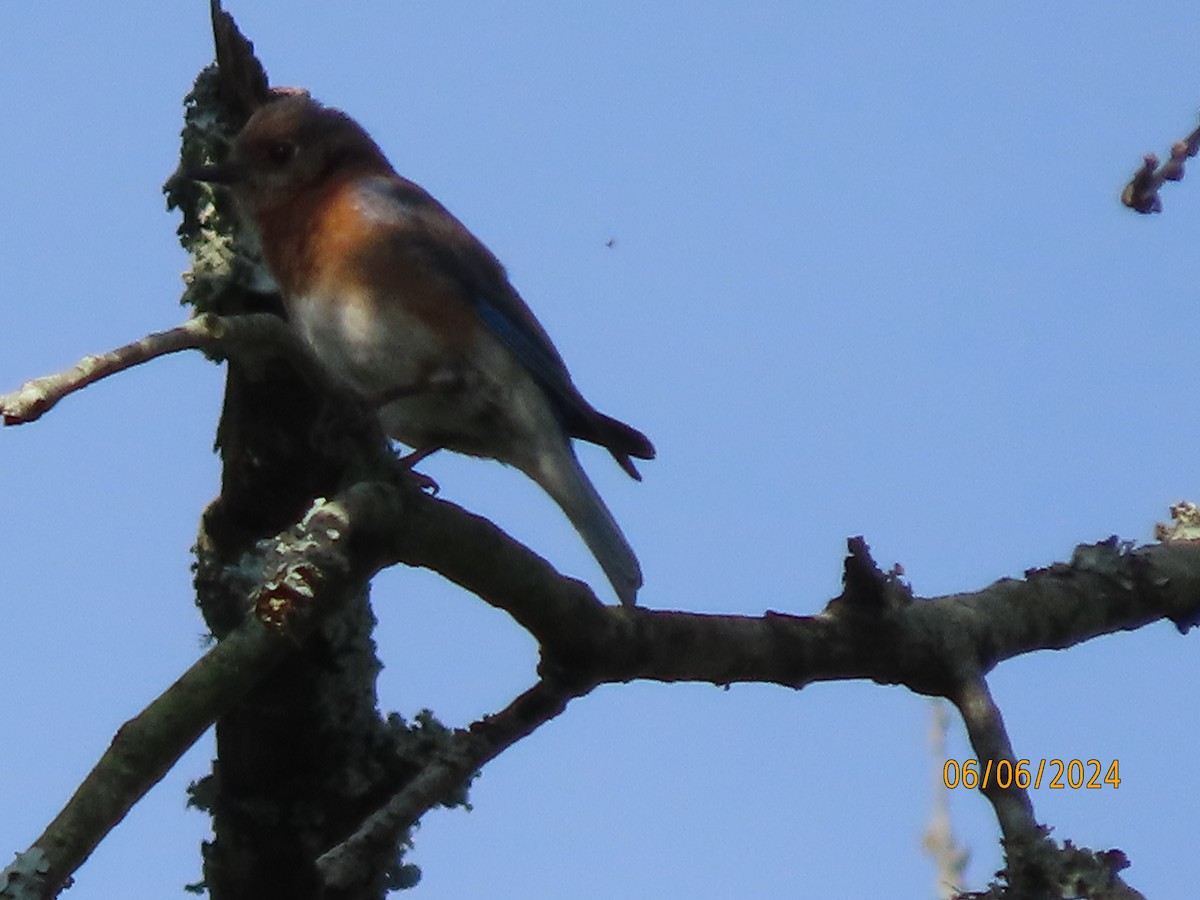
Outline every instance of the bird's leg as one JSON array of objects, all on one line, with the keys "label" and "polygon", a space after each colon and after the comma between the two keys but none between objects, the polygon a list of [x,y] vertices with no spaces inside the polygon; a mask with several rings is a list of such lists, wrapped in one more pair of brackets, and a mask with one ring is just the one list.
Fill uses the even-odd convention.
[{"label": "bird's leg", "polygon": [[415,470],[414,466],[442,448],[435,446],[417,450],[398,457],[396,461],[402,467],[407,470],[409,475],[415,480],[421,490],[427,490],[432,495],[436,495],[440,489],[439,485],[433,478]]},{"label": "bird's leg", "polygon": [[407,468],[411,469],[419,462],[437,452],[443,448],[436,446],[414,451],[398,457],[397,461]]},{"label": "bird's leg", "polygon": [[[373,398],[374,409],[381,410],[393,402],[428,394],[447,394],[463,391],[468,385],[467,370],[464,366],[451,364],[439,366],[426,371],[416,380],[408,384],[393,387]],[[415,465],[442,448],[439,444],[415,449],[410,453],[399,457],[397,461],[415,479],[422,490],[427,490],[432,494],[437,494],[440,488],[434,479],[414,470]]]}]

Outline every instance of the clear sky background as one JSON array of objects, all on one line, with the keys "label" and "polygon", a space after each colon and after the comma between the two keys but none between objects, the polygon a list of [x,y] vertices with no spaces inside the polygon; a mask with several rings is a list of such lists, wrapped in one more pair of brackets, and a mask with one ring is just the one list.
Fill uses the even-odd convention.
[{"label": "clear sky background", "polygon": [[[846,536],[864,534],[881,566],[900,562],[921,596],[968,590],[1068,557],[1074,545],[1115,535],[1145,542],[1174,500],[1196,498],[1200,416],[1195,395],[1200,167],[1165,192],[1165,214],[1141,218],[1118,205],[1118,193],[1146,150],[1162,153],[1196,121],[1200,11],[1191,3],[755,3],[228,2],[277,85],[301,85],[364,122],[400,170],[432,191],[499,255],[595,405],[646,430],[660,453],[637,485],[590,447],[580,455],[643,560],[645,607],[757,614],[768,608],[813,614],[837,593]],[[805,688],[640,684],[601,688],[490,766],[471,793],[475,809],[428,815],[410,857],[426,872],[416,898],[931,898],[933,869],[919,847],[941,762],[926,751],[930,704],[903,689],[856,682]],[[224,373],[194,354],[158,361],[72,396],[40,423],[0,433],[0,853],[23,850],[56,813],[118,729],[201,653],[202,623],[191,601],[189,548],[220,473],[211,449]],[[179,275],[187,266],[159,188],[176,163],[182,97],[213,51],[203,1],[110,4],[0,3],[0,391],[181,320]],[[1199,823],[1196,641],[1161,625],[1003,664],[990,678],[1019,756],[1120,760],[1120,790],[1036,792],[1036,811],[1059,838],[1130,854],[1129,882],[1156,899],[1191,894]],[[427,706],[453,726],[498,709],[534,681],[535,645],[505,617],[424,572],[399,569],[376,581],[382,704],[409,717]],[[183,809],[185,784],[209,770],[209,736],[138,806],[80,872],[71,900],[162,900],[198,878],[206,817]],[[449,498],[486,515],[610,599],[600,573],[560,512],[515,470],[440,454],[425,466]],[[955,828],[975,852],[964,887],[981,889],[1000,862],[991,807],[976,793],[951,796]],[[970,756],[956,721],[950,753]]]}]

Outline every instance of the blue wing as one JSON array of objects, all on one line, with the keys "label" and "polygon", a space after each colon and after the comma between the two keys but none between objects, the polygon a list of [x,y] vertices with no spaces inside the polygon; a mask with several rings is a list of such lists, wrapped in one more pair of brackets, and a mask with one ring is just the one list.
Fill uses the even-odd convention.
[{"label": "blue wing", "polygon": [[377,221],[394,226],[410,246],[419,249],[432,265],[459,285],[464,297],[469,300],[483,325],[513,353],[546,393],[567,434],[605,446],[632,477],[639,478],[628,456],[650,459],[655,454],[652,445],[640,432],[595,410],[577,390],[562,359],[540,323],[510,283],[502,264],[468,229],[418,184],[398,178],[363,179],[357,203],[362,212]]}]

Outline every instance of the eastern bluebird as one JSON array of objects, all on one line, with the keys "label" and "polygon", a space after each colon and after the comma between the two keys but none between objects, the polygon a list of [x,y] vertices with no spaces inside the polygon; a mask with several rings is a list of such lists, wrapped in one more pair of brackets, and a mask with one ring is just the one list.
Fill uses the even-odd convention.
[{"label": "eastern bluebird", "polygon": [[593,553],[623,604],[632,605],[643,580],[637,557],[575,457],[571,437],[604,446],[631,477],[641,480],[631,458],[652,459],[655,449],[643,433],[594,409],[580,394],[549,337],[512,285],[498,259],[428,192],[397,174],[369,133],[343,112],[320,104],[301,91],[268,102],[255,112],[234,142],[228,162],[192,172],[195,179],[229,185],[241,211],[257,229],[266,262],[281,291],[288,318],[330,373],[375,407],[387,434],[414,449],[414,459],[442,448],[512,464],[534,480],[557,502]]}]

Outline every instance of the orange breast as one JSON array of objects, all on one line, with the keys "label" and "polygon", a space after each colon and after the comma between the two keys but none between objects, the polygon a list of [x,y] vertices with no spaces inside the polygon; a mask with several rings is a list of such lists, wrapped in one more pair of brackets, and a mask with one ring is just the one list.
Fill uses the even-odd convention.
[{"label": "orange breast", "polygon": [[340,286],[353,288],[355,294],[371,297],[385,315],[387,306],[401,306],[406,317],[418,318],[429,330],[440,335],[448,350],[463,350],[481,327],[460,273],[455,273],[451,256],[434,252],[434,235],[429,234],[427,223],[415,218],[407,222],[402,215],[385,220],[366,214],[357,202],[353,186],[345,183],[327,193],[315,213],[308,251],[313,261],[306,290],[335,295]]}]

